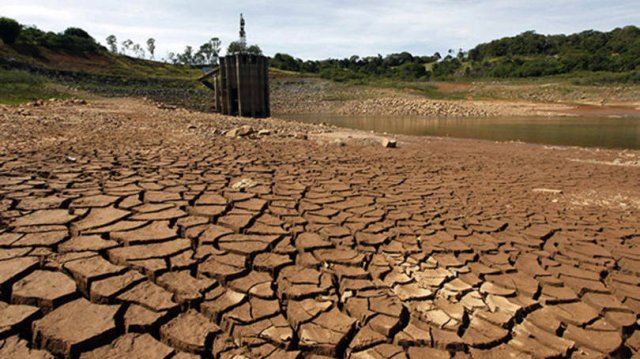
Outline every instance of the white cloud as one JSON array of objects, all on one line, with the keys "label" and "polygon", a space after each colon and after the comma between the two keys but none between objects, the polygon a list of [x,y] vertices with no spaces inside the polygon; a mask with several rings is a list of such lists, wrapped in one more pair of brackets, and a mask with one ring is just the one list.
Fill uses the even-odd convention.
[{"label": "white cloud", "polygon": [[0,15],[12,17],[25,24],[34,24],[44,30],[61,31],[72,25],[85,29],[100,41],[114,33],[120,41],[129,38],[142,44],[151,36],[157,40],[157,53],[162,55],[169,51],[181,51],[187,43],[196,46],[217,35],[226,44],[237,39],[238,14],[243,11],[247,19],[247,29],[250,43],[258,43],[268,55],[283,51],[304,58],[346,57],[355,54],[363,56],[388,53],[406,50],[418,54],[428,54],[453,48],[471,48],[478,43],[535,29],[541,33],[567,33],[590,29],[607,30],[620,26],[640,23],[640,2],[629,0],[414,0],[395,1],[371,0],[365,2],[360,0],[275,1],[255,0],[182,1],[168,0],[111,1],[45,0],[3,0],[0,6]]}]

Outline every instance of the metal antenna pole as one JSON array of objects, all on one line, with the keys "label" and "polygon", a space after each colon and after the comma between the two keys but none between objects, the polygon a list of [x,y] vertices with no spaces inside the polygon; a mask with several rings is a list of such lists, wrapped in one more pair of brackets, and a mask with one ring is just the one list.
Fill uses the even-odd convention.
[{"label": "metal antenna pole", "polygon": [[245,26],[245,22],[242,12],[240,15],[240,43],[242,48],[245,49],[246,49],[247,42],[246,35]]}]

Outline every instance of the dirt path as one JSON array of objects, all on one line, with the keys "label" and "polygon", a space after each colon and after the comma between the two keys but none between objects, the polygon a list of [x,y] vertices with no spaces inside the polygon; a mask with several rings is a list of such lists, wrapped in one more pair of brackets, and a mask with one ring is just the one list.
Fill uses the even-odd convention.
[{"label": "dirt path", "polygon": [[[399,149],[382,148],[374,135],[276,120],[250,120],[164,109],[139,100],[116,99],[86,103],[51,103],[36,107],[0,108],[0,348],[0,357],[140,357],[144,351],[150,357],[297,357],[312,354],[352,358],[510,357],[629,356],[640,350],[640,334],[637,330],[640,300],[640,152],[585,149],[454,139],[399,137]],[[264,132],[241,138],[222,134],[243,124]]]}]

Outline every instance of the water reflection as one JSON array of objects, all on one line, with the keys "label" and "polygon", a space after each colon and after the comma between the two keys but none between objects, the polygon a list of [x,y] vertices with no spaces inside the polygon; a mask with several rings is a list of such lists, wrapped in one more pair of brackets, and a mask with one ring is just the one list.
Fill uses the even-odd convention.
[{"label": "water reflection", "polygon": [[520,117],[480,119],[431,119],[422,117],[390,116],[349,116],[326,114],[304,114],[300,115],[284,115],[279,117],[292,120],[315,123],[325,122],[342,127],[399,134],[416,135],[445,136],[464,138],[472,138],[502,141],[516,140],[533,143],[590,147],[619,148],[640,149],[640,118],[636,117],[613,118],[607,117],[570,117],[566,118],[550,117]]}]

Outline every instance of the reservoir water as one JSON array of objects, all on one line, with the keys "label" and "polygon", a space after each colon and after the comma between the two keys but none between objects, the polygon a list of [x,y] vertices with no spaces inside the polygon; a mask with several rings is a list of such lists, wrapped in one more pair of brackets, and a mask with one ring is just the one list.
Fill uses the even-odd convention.
[{"label": "reservoir water", "polygon": [[394,134],[484,139],[498,141],[517,141],[553,145],[630,149],[640,149],[640,117],[616,116],[543,117],[476,118],[454,119],[430,119],[422,117],[314,114],[277,115],[278,118],[313,123],[328,123],[341,127]]}]

